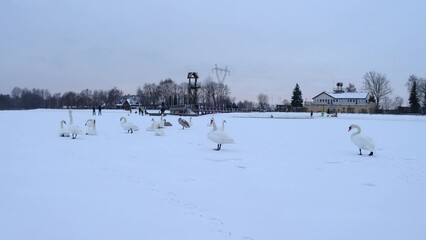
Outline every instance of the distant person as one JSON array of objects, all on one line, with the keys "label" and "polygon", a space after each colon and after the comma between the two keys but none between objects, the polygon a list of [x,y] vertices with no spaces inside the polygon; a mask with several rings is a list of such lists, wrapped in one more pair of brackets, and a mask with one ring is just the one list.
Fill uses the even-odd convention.
[{"label": "distant person", "polygon": [[94,105],[92,108],[92,115],[96,115],[96,109]]},{"label": "distant person", "polygon": [[102,115],[102,108],[100,105],[98,108],[98,115]]},{"label": "distant person", "polygon": [[313,111],[311,111],[310,116],[312,119],[313,115]]},{"label": "distant person", "polygon": [[166,110],[165,104],[163,101],[161,104],[160,114],[164,115],[165,110]]}]

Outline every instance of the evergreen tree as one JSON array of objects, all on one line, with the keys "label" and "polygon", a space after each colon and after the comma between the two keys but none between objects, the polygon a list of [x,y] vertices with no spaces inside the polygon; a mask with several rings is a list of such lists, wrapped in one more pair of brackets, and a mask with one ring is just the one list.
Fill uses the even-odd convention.
[{"label": "evergreen tree", "polygon": [[415,80],[412,84],[409,100],[409,102],[411,109],[412,113],[418,113],[420,108],[420,105],[417,90],[417,83]]},{"label": "evergreen tree", "polygon": [[303,107],[303,102],[302,93],[300,89],[298,84],[297,83],[293,91],[293,95],[291,99],[291,106],[294,107]]}]

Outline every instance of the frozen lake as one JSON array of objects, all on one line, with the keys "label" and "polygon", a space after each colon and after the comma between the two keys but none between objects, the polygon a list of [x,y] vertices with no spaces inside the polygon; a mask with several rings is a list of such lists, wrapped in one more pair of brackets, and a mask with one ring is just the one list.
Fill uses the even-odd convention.
[{"label": "frozen lake", "polygon": [[[234,113],[213,115],[219,125],[226,119],[225,132],[235,140],[235,144],[222,145],[222,150],[215,151],[216,144],[207,139],[211,115],[193,117],[191,128],[182,130],[177,120],[179,116],[165,116],[174,126],[164,129],[164,136],[157,136],[151,131],[146,131],[153,118],[116,110],[103,110],[103,116],[92,116],[91,110],[74,110],[74,124],[78,124],[84,132],[86,119],[96,118],[97,136],[78,135],[76,139],[59,136],[60,120],[69,121],[68,110],[39,109],[26,111],[0,111],[2,137],[0,159],[0,239],[171,239],[175,240],[198,239],[253,239],[257,240],[286,239],[351,239],[422,240],[426,238],[426,192],[424,139],[426,131],[426,116],[349,115],[341,114],[336,118],[321,117],[317,114],[311,119],[308,113]],[[371,158],[366,150],[360,157],[357,148],[351,141],[348,126],[357,123],[376,143],[376,151]],[[131,134],[122,129],[119,120],[122,115],[141,129]]]}]

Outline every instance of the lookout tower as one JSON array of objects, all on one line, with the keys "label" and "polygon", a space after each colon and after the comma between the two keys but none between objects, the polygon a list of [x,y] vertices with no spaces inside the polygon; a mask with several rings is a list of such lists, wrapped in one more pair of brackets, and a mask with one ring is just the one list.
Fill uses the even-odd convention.
[{"label": "lookout tower", "polygon": [[[198,89],[201,87],[197,85],[197,80],[199,77],[197,72],[188,72],[187,78],[188,80],[188,86],[189,104],[190,104],[196,107],[194,108],[198,108]],[[193,82],[191,81],[194,80]]]}]

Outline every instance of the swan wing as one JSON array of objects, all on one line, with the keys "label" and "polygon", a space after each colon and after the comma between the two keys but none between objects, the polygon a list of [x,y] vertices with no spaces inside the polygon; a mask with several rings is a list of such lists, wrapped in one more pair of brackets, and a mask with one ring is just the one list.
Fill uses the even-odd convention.
[{"label": "swan wing", "polygon": [[356,135],[351,138],[354,143],[354,144],[358,146],[358,148],[371,151],[375,151],[375,146],[374,142],[370,137],[362,135]]},{"label": "swan wing", "polygon": [[64,137],[69,137],[69,133],[70,134],[68,130],[65,128],[61,128],[59,132],[59,136]]},{"label": "swan wing", "polygon": [[69,127],[68,128],[70,133],[75,134],[81,134],[82,132],[82,131],[80,127],[81,126],[75,125],[69,125]]},{"label": "swan wing", "polygon": [[139,129],[134,123],[130,122],[122,122],[121,125],[123,129],[127,131],[131,129],[134,131],[138,131]]},{"label": "swan wing", "polygon": [[189,123],[185,120],[181,118],[178,119],[180,120],[178,120],[181,125],[187,128],[191,128],[190,127]]},{"label": "swan wing", "polygon": [[217,131],[213,131],[208,134],[208,138],[212,141],[219,144],[227,144],[234,143],[234,140],[230,137],[229,137],[227,133],[219,130],[215,130]]}]

